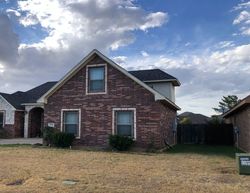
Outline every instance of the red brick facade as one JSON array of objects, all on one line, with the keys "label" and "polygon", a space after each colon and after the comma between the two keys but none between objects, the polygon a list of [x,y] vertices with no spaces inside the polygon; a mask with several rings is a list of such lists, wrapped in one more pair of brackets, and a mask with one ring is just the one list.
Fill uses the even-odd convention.
[{"label": "red brick facade", "polygon": [[14,120],[15,120],[13,125],[9,124],[5,124],[4,129],[6,132],[6,137],[10,138],[14,138],[23,137],[24,127],[24,111],[15,111],[15,116]]},{"label": "red brick facade", "polygon": [[[56,128],[61,128],[61,109],[81,109],[81,135],[78,143],[82,145],[101,146],[108,146],[108,135],[112,133],[112,108],[136,108],[136,145],[140,147],[147,147],[153,141],[154,145],[159,148],[164,146],[163,139],[166,137],[169,143],[174,143],[172,128],[176,115],[176,111],[169,107],[159,102],[155,102],[153,94],[143,87],[107,63],[107,92],[106,94],[98,94],[86,95],[86,66],[84,67],[53,94],[49,97],[44,109],[44,121],[45,127],[49,123],[54,123]],[[97,56],[96,56],[87,64],[104,64],[106,62]]]},{"label": "red brick facade", "polygon": [[238,147],[244,151],[249,152],[250,152],[250,105],[249,105],[242,109],[241,109],[228,117],[226,120],[227,123],[231,123],[239,129],[238,141],[237,142],[237,137],[235,137],[236,141],[236,145],[238,145]]}]

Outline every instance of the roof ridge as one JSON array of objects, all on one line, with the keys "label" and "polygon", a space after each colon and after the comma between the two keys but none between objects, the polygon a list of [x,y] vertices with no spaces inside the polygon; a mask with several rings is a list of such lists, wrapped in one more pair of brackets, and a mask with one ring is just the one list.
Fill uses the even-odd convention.
[{"label": "roof ridge", "polygon": [[146,71],[159,70],[164,71],[159,68],[154,68],[152,69],[145,69],[139,70],[141,69],[137,70],[130,70],[127,72],[136,71]]}]

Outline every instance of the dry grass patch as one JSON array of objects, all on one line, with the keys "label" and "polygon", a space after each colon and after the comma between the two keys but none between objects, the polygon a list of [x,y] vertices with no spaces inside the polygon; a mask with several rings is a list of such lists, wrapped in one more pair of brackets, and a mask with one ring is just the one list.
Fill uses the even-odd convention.
[{"label": "dry grass patch", "polygon": [[[12,193],[19,192],[70,192],[74,193],[81,192],[174,192],[178,193],[191,192],[208,192],[219,193],[224,192],[228,193],[233,192],[241,193],[250,192],[250,176],[239,176],[237,173],[234,159],[228,156],[186,153],[156,154],[132,153],[120,153],[93,151],[67,150],[24,147],[0,147],[0,192],[8,192]],[[71,181],[75,181],[76,185],[67,185],[62,182],[66,180]]]}]

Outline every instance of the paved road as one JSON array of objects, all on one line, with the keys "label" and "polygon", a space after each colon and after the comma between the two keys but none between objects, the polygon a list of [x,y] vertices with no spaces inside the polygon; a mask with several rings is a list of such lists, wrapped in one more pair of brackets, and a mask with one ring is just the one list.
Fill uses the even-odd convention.
[{"label": "paved road", "polygon": [[7,144],[5,145],[14,144],[34,144],[38,143],[42,144],[42,138],[15,138],[13,139],[0,139],[0,145],[4,145]]}]

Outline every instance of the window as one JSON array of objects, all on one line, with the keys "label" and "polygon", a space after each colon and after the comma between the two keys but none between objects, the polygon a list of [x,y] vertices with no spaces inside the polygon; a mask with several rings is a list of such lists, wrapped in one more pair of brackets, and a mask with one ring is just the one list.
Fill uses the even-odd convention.
[{"label": "window", "polygon": [[105,66],[97,66],[93,67],[88,67],[88,93],[101,93],[105,92]]},{"label": "window", "polygon": [[4,127],[4,112],[0,112],[0,129]]},{"label": "window", "polygon": [[72,133],[77,137],[79,138],[80,136],[80,110],[62,110],[62,131],[63,131],[67,133]]},{"label": "window", "polygon": [[122,109],[122,108],[120,109],[113,109],[114,123],[113,122],[114,128],[114,133],[118,135],[127,136],[134,138],[136,138],[136,131],[135,109],[131,108]]}]

